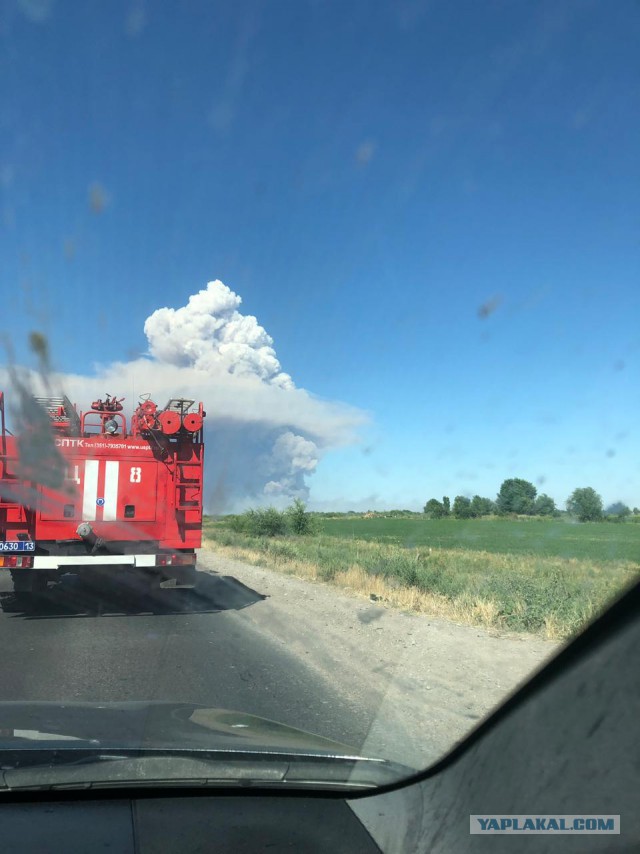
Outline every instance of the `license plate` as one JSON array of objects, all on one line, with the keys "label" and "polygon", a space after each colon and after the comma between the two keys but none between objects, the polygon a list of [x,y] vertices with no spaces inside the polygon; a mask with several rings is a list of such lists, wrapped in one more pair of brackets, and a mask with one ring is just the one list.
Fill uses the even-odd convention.
[{"label": "license plate", "polygon": [[32,541],[0,541],[0,553],[32,552],[35,551],[35,543]]}]

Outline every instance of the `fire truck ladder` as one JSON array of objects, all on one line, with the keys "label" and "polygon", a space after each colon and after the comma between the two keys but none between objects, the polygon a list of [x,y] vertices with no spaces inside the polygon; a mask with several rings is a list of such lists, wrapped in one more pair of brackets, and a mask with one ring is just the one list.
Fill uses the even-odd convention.
[{"label": "fire truck ladder", "polygon": [[[183,514],[184,523],[188,524],[189,519],[188,512],[198,509],[198,500],[194,497],[187,499],[187,492],[195,487],[201,487],[200,472],[200,465],[189,462],[181,462],[176,458],[175,469],[176,504],[175,508]],[[179,398],[171,398],[165,406],[164,410],[177,412],[180,416],[184,416],[196,401],[191,399]]]},{"label": "fire truck ladder", "polygon": [[[2,486],[8,487],[11,482],[18,484],[16,476],[9,472],[9,462],[17,462],[17,457],[9,455],[8,450],[7,436],[8,432],[5,417],[4,392],[0,392],[0,539],[6,538],[9,528],[24,528],[24,521],[17,522],[22,506],[17,500],[12,500],[10,488],[6,493]],[[9,520],[10,511],[13,511],[14,521]]]},{"label": "fire truck ladder", "polygon": [[184,512],[198,508],[198,500],[194,497],[186,499],[187,491],[201,486],[200,473],[200,465],[188,462],[184,462],[176,461],[175,473],[176,500],[175,509]]},{"label": "fire truck ladder", "polygon": [[166,411],[172,411],[176,412],[182,416],[188,412],[188,411],[195,402],[194,400],[179,398],[171,398],[163,409]]},{"label": "fire truck ladder", "polygon": [[80,417],[69,399],[64,395],[61,397],[39,397],[35,398],[36,402],[46,411],[53,426],[67,427],[73,435],[79,435],[80,431]]}]

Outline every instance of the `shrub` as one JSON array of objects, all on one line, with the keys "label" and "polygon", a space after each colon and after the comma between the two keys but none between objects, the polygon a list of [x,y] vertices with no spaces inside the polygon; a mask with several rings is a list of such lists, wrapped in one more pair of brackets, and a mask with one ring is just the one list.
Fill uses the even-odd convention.
[{"label": "shrub", "polygon": [[268,508],[250,509],[244,515],[243,530],[253,536],[272,537],[285,534],[287,530],[287,521],[284,513],[273,507]]},{"label": "shrub", "polygon": [[273,507],[250,509],[241,514],[229,514],[220,520],[223,525],[236,533],[256,537],[271,537],[282,536],[290,533],[296,535],[308,535],[318,533],[319,529],[319,523],[316,517],[306,511],[305,505],[299,498],[284,511],[280,511]]},{"label": "shrub", "polygon": [[306,535],[316,533],[318,529],[317,520],[310,514],[306,511],[306,507],[303,501],[299,499],[295,499],[294,503],[287,508],[286,513],[286,518],[290,529],[293,534],[300,535]]},{"label": "shrub", "polygon": [[222,520],[225,526],[228,526],[232,530],[239,533],[247,531],[247,521],[246,514],[237,515],[228,515]]}]

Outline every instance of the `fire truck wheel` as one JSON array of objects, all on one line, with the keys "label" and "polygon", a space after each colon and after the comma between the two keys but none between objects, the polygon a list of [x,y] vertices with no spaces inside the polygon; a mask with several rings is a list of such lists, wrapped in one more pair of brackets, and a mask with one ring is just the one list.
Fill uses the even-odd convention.
[{"label": "fire truck wheel", "polygon": [[14,571],[11,572],[14,592],[16,595],[23,594],[40,594],[45,592],[48,588],[48,576],[42,572],[26,569],[28,570]]}]

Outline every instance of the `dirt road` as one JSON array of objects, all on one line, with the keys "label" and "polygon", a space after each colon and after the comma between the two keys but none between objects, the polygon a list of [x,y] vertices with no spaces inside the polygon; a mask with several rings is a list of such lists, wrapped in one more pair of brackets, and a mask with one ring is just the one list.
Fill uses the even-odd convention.
[{"label": "dirt road", "polygon": [[230,559],[204,548],[199,554],[199,569],[232,577],[268,598],[242,613],[253,629],[280,643],[343,697],[355,710],[376,708],[363,751],[397,760],[421,769],[439,758],[559,648],[560,644],[525,635],[502,635],[437,619],[397,612],[323,583],[315,583]]}]

